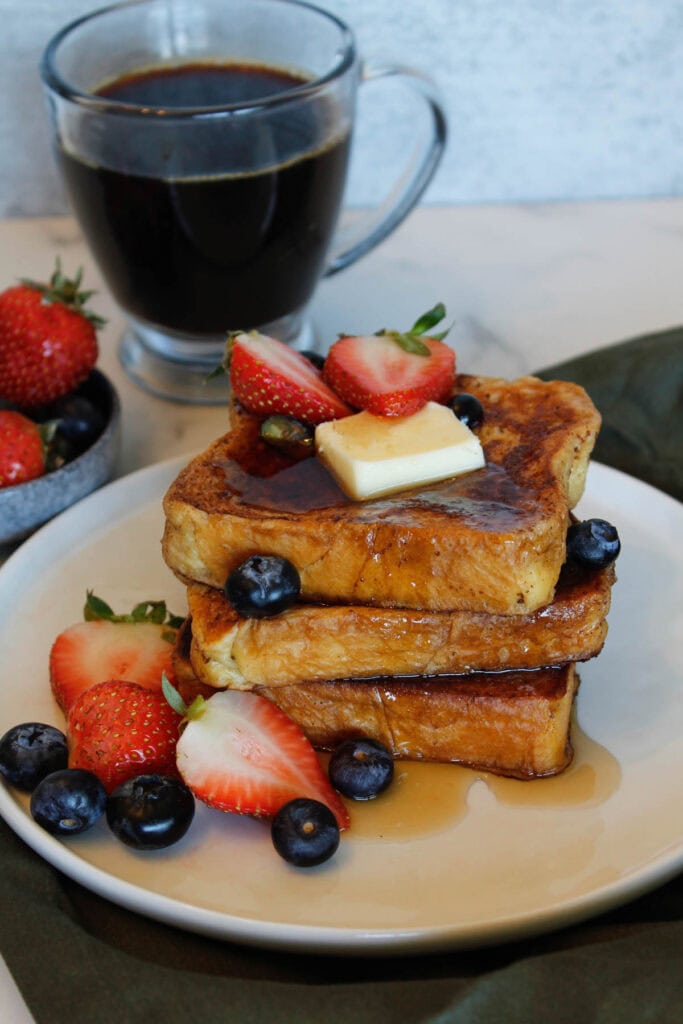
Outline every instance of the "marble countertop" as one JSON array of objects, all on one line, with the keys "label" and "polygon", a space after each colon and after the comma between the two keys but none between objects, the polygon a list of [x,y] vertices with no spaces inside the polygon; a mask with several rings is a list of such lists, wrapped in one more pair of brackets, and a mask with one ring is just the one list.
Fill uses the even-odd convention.
[{"label": "marble countertop", "polygon": [[[380,327],[409,325],[419,313],[441,299],[454,326],[449,336],[462,371],[505,376],[516,376],[627,337],[669,327],[683,321],[683,292],[679,284],[683,255],[683,200],[665,200],[502,206],[423,207],[416,210],[393,236],[353,267],[322,282],[311,309],[322,342],[329,345],[339,331],[366,333]],[[119,389],[123,411],[122,449],[117,471],[119,476],[173,455],[199,451],[226,428],[226,408],[175,404],[145,394],[128,380],[118,361],[118,344],[124,321],[106,290],[73,220],[68,218],[0,220],[0,288],[23,276],[49,276],[58,253],[67,272],[84,266],[86,284],[99,290],[93,305],[109,320],[101,333],[100,367]]]}]

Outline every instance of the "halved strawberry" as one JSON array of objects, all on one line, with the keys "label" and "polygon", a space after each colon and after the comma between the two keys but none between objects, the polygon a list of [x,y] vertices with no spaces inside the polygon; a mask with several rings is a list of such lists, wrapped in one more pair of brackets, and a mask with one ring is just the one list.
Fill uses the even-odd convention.
[{"label": "halved strawberry", "polygon": [[326,804],[333,812],[341,828],[346,828],[349,820],[346,808],[323,772],[314,749],[300,728],[280,709],[265,698],[250,692],[238,691],[220,691],[205,701],[199,696],[188,710],[188,717],[176,749],[177,767],[184,782],[202,802],[224,811],[270,818],[288,801],[300,797],[308,797]]},{"label": "halved strawberry", "polygon": [[90,687],[105,680],[114,679],[126,680],[152,690],[160,690],[162,673],[172,674],[171,663],[173,648],[168,638],[168,632],[164,627],[149,623],[132,624],[97,621],[76,624],[63,631],[56,639],[51,649],[49,662],[51,687],[56,700],[63,711],[67,712],[78,696]]},{"label": "halved strawberry", "polygon": [[177,775],[175,752],[181,718],[170,706],[161,692],[154,692],[129,681],[108,680],[91,687],[77,698],[69,711],[66,730],[69,749],[69,767],[93,771],[110,793],[126,779],[142,774]]},{"label": "halved strawberry", "polygon": [[54,640],[49,659],[50,681],[54,696],[63,711],[67,712],[77,697],[91,686],[109,679],[127,680],[152,690],[160,690],[163,672],[172,676],[172,657],[178,620],[167,613],[165,602],[144,602],[136,606],[129,615],[116,615],[106,603],[88,592],[84,612],[87,621],[68,627]]},{"label": "halved strawberry", "polygon": [[352,410],[326,385],[321,373],[307,358],[276,339],[255,332],[239,334],[230,339],[228,356],[231,386],[235,397],[247,410],[261,415],[281,414],[291,416],[311,425],[349,415]]},{"label": "halved strawberry", "polygon": [[425,353],[406,350],[396,339],[407,337],[386,332],[381,334],[368,336],[343,337],[332,345],[325,363],[324,376],[329,385],[350,405],[380,416],[404,416],[416,412],[429,401],[443,401],[452,393],[455,371],[455,353],[450,347],[439,340],[427,337],[419,339]]}]

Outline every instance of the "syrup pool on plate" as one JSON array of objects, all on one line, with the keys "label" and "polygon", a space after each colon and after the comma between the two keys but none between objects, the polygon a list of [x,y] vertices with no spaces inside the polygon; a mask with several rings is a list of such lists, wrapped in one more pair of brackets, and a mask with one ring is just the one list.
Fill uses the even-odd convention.
[{"label": "syrup pool on plate", "polygon": [[386,792],[374,800],[366,802],[347,802],[351,817],[349,836],[355,839],[385,839],[397,841],[419,838],[457,827],[468,811],[468,795],[472,786],[482,782],[501,805],[524,808],[595,806],[604,802],[617,790],[622,775],[618,761],[606,748],[592,739],[574,722],[572,729],[573,761],[566,770],[558,775],[529,780],[516,780],[456,765],[396,761],[394,782]]}]

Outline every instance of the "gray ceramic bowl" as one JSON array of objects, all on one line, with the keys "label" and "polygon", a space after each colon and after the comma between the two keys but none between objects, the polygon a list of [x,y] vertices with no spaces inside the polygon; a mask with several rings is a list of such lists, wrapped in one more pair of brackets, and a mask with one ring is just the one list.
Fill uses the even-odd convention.
[{"label": "gray ceramic bowl", "polygon": [[94,370],[80,390],[104,413],[106,424],[102,433],[92,446],[81,455],[61,468],[36,479],[16,486],[0,488],[0,544],[14,542],[22,539],[53,517],[108,481],[112,476],[119,448],[121,415],[119,398],[111,382],[99,370]]}]

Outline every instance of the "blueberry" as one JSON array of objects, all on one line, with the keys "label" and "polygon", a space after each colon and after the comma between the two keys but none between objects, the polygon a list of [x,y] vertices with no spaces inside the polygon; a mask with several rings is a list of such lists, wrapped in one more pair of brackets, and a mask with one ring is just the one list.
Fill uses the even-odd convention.
[{"label": "blueberry", "polygon": [[165,848],[180,840],[187,832],[194,817],[195,803],[192,793],[184,783],[175,777],[153,774],[130,778],[116,788],[107,800],[106,816],[109,827],[116,837],[130,847],[141,850],[153,850]]},{"label": "blueberry", "polygon": [[105,424],[103,415],[88,399],[80,395],[71,395],[57,401],[55,405],[54,416],[58,419],[57,434],[76,448],[79,452],[83,452],[92,445],[102,432]]},{"label": "blueberry", "polygon": [[340,840],[339,826],[333,813],[324,803],[308,798],[299,798],[287,802],[273,817],[271,825],[271,834],[273,845],[280,856],[289,863],[299,867],[308,867],[318,865],[329,859],[337,850]]},{"label": "blueberry", "polygon": [[278,614],[295,602],[300,592],[300,578],[297,570],[293,564],[283,557],[270,555],[253,555],[230,573],[225,585],[226,596],[235,610],[242,616],[260,618]]},{"label": "blueberry", "polygon": [[66,768],[51,773],[42,780],[33,791],[30,802],[30,811],[35,821],[52,835],[64,835],[77,834],[91,828],[104,813],[107,797],[104,785],[93,773],[84,770]]},{"label": "blueberry", "polygon": [[394,764],[392,756],[385,746],[372,739],[357,738],[342,742],[334,751],[329,762],[328,772],[331,783],[343,795],[356,800],[370,800],[385,790],[393,780]]},{"label": "blueberry", "polygon": [[321,354],[312,350],[303,350],[299,353],[306,358],[313,366],[320,370],[324,369],[325,357]]},{"label": "blueberry", "polygon": [[480,426],[484,418],[484,412],[481,402],[475,396],[468,393],[458,393],[451,397],[447,403],[448,407],[453,411],[457,418],[472,430]]},{"label": "blueberry", "polygon": [[582,521],[571,525],[567,532],[567,557],[585,566],[592,568],[602,568],[612,563],[618,557],[621,547],[619,537],[616,528],[605,520],[595,518]]},{"label": "blueberry", "polygon": [[52,772],[67,767],[68,761],[67,741],[64,733],[52,726],[43,723],[31,722],[15,726],[6,732],[0,740],[0,772],[8,783],[26,792],[32,791],[39,782]]}]

